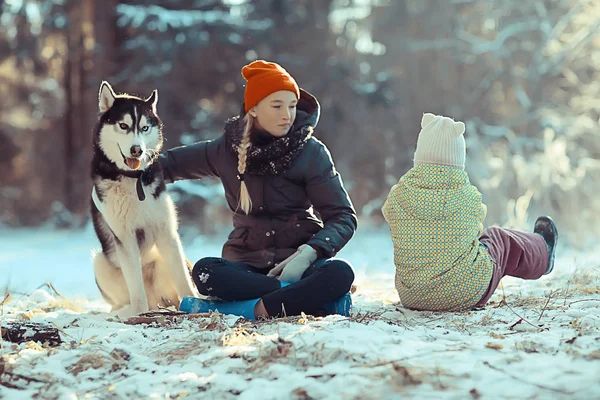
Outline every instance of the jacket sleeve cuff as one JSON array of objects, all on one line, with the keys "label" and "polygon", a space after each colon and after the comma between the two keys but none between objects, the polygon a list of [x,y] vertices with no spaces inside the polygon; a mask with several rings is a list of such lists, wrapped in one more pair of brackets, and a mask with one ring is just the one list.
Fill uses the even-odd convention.
[{"label": "jacket sleeve cuff", "polygon": [[317,259],[320,259],[325,258],[324,250],[321,248],[313,244],[307,244],[315,250],[317,257]]}]

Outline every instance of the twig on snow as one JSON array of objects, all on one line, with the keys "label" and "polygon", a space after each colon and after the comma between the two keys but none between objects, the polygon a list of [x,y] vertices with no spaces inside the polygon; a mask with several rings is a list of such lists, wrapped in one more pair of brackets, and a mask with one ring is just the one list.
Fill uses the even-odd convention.
[{"label": "twig on snow", "polygon": [[452,352],[462,351],[462,349],[449,349],[445,350],[441,350],[428,352],[423,353],[392,360],[384,361],[377,363],[373,364],[361,365],[352,365],[351,368],[356,368],[360,367],[367,368],[372,368],[386,365],[393,364],[415,358],[419,358],[423,356],[427,356],[429,355],[441,353]]},{"label": "twig on snow", "polygon": [[546,302],[538,319],[538,321],[541,320],[542,317],[545,311],[546,310],[551,298],[552,298],[552,295],[559,292],[559,290],[555,290],[557,291],[551,291],[548,296],[548,298]]},{"label": "twig on snow", "polygon": [[542,328],[538,326],[535,325],[525,318],[519,314],[506,302],[506,298],[504,290],[502,283],[500,283],[502,289],[502,293],[503,297],[501,303],[502,303],[507,306],[507,308],[523,321],[535,328],[539,330],[542,330]]},{"label": "twig on snow", "polygon": [[570,392],[563,390],[550,387],[533,382],[528,381],[519,377],[519,376],[511,374],[499,368],[492,365],[489,362],[485,361],[482,363],[492,369],[502,373],[510,377],[515,380],[538,387],[539,388],[560,393],[562,394],[571,395],[575,392]]},{"label": "twig on snow", "polygon": [[600,302],[600,298],[598,299],[583,299],[574,301],[569,303],[569,307],[573,304],[578,303],[590,301],[595,301]]}]

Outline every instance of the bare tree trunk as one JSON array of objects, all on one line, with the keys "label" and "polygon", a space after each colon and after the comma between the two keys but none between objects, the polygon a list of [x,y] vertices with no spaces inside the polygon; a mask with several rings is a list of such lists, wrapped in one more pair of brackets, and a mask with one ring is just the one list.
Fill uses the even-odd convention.
[{"label": "bare tree trunk", "polygon": [[114,0],[101,1],[83,0],[70,3],[69,16],[71,22],[68,35],[67,73],[65,79],[65,87],[67,99],[65,142],[65,163],[66,170],[64,186],[65,190],[65,205],[75,218],[73,224],[82,225],[87,220],[91,182],[89,178],[89,167],[91,159],[91,146],[93,130],[97,113],[97,91],[101,80],[107,79],[112,72],[115,42],[114,31],[116,16]]},{"label": "bare tree trunk", "polygon": [[68,49],[65,79],[65,87],[67,107],[66,113],[65,146],[64,158],[66,175],[65,173],[64,192],[65,206],[75,216],[82,216],[83,210],[81,188],[87,180],[83,175],[79,161],[81,157],[80,152],[85,151],[81,138],[84,129],[83,120],[85,110],[82,103],[82,85],[84,54],[82,26],[84,1],[79,2],[70,2],[68,12],[70,22],[67,36]]},{"label": "bare tree trunk", "polygon": [[[110,76],[114,73],[115,49],[117,45],[116,30],[116,0],[106,0],[101,2],[97,1],[93,2],[93,37],[95,41],[92,60],[93,64],[92,69],[88,71],[88,77],[87,82],[90,90],[96,92],[93,98],[93,108],[96,109],[97,105],[97,91],[102,80],[108,80]],[[93,124],[95,119],[91,118]]]}]

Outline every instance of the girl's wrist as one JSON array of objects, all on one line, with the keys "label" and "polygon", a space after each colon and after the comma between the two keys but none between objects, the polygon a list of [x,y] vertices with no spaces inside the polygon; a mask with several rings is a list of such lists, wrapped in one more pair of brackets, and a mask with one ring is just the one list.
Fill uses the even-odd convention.
[{"label": "girl's wrist", "polygon": [[314,249],[316,253],[317,259],[320,259],[324,257],[323,252],[323,250],[319,247],[315,245],[309,244],[308,245]]}]

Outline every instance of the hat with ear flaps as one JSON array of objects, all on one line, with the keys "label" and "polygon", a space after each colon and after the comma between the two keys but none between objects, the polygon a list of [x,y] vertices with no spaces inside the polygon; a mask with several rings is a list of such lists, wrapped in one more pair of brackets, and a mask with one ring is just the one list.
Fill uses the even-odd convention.
[{"label": "hat with ear flaps", "polygon": [[419,134],[416,150],[414,156],[414,165],[425,164],[443,165],[465,170],[466,149],[466,143],[463,135],[465,131],[465,124],[447,117],[435,115],[430,113],[425,113],[422,118],[421,123],[422,128]]}]

